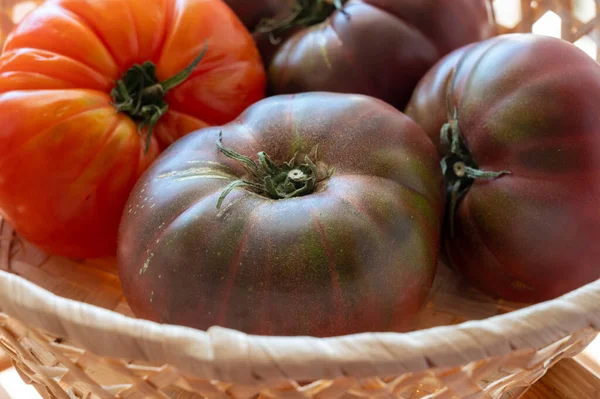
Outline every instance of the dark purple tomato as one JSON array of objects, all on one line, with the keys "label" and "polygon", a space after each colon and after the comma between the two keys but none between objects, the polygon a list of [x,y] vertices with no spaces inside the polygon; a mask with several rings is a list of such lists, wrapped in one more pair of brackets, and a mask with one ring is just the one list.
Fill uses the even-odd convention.
[{"label": "dark purple tomato", "polygon": [[233,122],[220,127],[202,129],[171,145],[140,179],[129,200],[121,226],[118,255],[119,271],[126,297],[136,316],[162,322],[204,329],[217,325],[257,334],[330,336],[350,333],[406,329],[426,299],[432,283],[438,258],[443,192],[442,178],[434,146],[419,126],[403,114],[382,101],[365,96],[328,93],[307,93],[294,96],[276,96],[254,104]]},{"label": "dark purple tomato", "polygon": [[514,301],[543,301],[558,296],[600,278],[600,175],[600,66],[577,47],[563,40],[530,34],[515,34],[501,36],[458,50],[441,61],[420,82],[407,109],[407,114],[420,124],[435,142],[443,159],[448,200],[444,245],[445,254],[452,265],[464,273],[473,284],[490,294]]},{"label": "dark purple tomato", "polygon": [[296,3],[296,0],[223,0],[238,16],[247,28],[251,30],[254,30],[262,20],[279,16],[283,13],[287,14],[293,7]]},{"label": "dark purple tomato", "polygon": [[[364,94],[380,98],[402,110],[406,105],[417,82],[440,58],[456,48],[491,37],[496,31],[489,0],[303,0],[276,2],[264,0],[252,2],[236,0],[225,0],[254,33],[268,70],[271,93],[282,94],[315,91],[327,91]],[[287,5],[287,10],[282,9],[282,4]]]}]

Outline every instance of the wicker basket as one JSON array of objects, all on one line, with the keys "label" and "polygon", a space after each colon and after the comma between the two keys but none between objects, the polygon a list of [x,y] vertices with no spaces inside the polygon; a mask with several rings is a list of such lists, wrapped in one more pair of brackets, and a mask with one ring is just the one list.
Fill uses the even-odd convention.
[{"label": "wicker basket", "polygon": [[[128,398],[227,399],[281,398],[290,399],[350,399],[367,398],[437,399],[518,398],[557,361],[577,355],[595,338],[600,328],[600,280],[558,299],[530,307],[494,300],[469,287],[442,264],[428,303],[419,318],[415,332],[403,334],[367,334],[325,339],[301,337],[257,337],[222,328],[212,328],[206,332],[180,327],[163,325],[135,319],[125,302],[112,260],[74,260],[48,256],[16,236],[10,226],[0,220],[0,346],[4,349],[24,381],[33,385],[44,398],[67,399]],[[496,0],[497,12],[516,4],[519,12],[510,22],[510,14],[496,12],[503,32],[536,30],[535,20],[553,18],[539,29],[553,29],[597,57],[594,35],[600,23],[600,7],[591,0],[542,1]],[[16,19],[40,1],[0,0],[0,40]]]}]

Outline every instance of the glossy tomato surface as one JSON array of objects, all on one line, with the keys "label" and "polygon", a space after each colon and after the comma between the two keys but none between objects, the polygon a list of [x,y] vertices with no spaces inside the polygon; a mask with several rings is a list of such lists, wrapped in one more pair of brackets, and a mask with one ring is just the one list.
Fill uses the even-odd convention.
[{"label": "glossy tomato surface", "polygon": [[[600,68],[596,62],[575,46],[563,40],[528,34],[502,36],[459,50],[440,62],[420,83],[407,110],[408,114],[424,128],[437,145],[448,166],[446,175],[449,203],[453,193],[459,195],[453,218],[451,208],[445,213],[450,217],[445,234],[445,252],[452,264],[466,275],[474,284],[490,294],[517,301],[537,301],[553,298],[600,278],[600,247],[596,244],[600,238],[600,105]],[[444,123],[451,138],[455,132],[459,138],[454,149],[439,140]],[[486,178],[470,177],[463,166],[487,172],[510,172]]]},{"label": "glossy tomato surface", "polygon": [[[205,126],[225,123],[235,118],[244,108],[264,96],[265,75],[258,52],[251,36],[231,10],[219,0],[50,0],[27,15],[7,37],[0,63],[0,212],[24,238],[55,254],[80,257],[115,255],[118,225],[124,204],[135,181],[160,150],[187,133]],[[143,107],[136,108],[138,82],[150,84],[167,81],[190,65],[199,56],[200,62],[181,83],[164,93],[156,87],[140,96]],[[114,92],[122,82],[129,92],[133,105],[121,98],[121,112],[117,112]],[[146,137],[149,115],[159,116],[146,146]],[[135,69],[144,64],[146,78]],[[126,78],[133,69],[135,77]]]},{"label": "glossy tomato surface", "polygon": [[402,110],[406,105],[417,82],[440,58],[458,47],[487,38],[496,33],[489,0],[355,0],[343,1],[343,11],[329,5],[333,12],[326,16],[310,9],[320,9],[317,4],[328,4],[334,2],[325,0],[294,0],[287,13],[281,11],[281,3],[273,3],[267,0],[252,2],[227,0],[231,7],[248,23],[257,22],[256,11],[261,11],[264,18],[275,18],[275,22],[289,19],[290,14],[299,13],[301,20],[323,20],[307,27],[296,25],[289,29],[280,29],[274,32],[275,44],[270,44],[266,34],[254,34],[268,67],[271,92],[278,94],[317,91],[327,91],[364,94],[380,98]]},{"label": "glossy tomato surface", "polygon": [[[329,336],[364,331],[380,331],[406,328],[425,300],[431,286],[437,262],[443,190],[435,148],[421,129],[410,119],[386,103],[366,96],[328,93],[307,93],[294,96],[275,96],[254,104],[232,123],[195,132],[176,142],[150,167],[137,184],[126,207],[120,233],[118,257],[120,275],[127,301],[137,316],[161,322],[191,326],[202,329],[218,325],[258,334]],[[319,178],[313,190],[296,197],[276,199],[251,188],[238,187],[232,190],[217,209],[219,199],[230,183],[240,178],[259,183],[240,162],[226,157],[216,145],[222,131],[222,146],[257,161],[259,152],[264,152],[277,168],[284,168],[293,158],[297,166],[310,159]]]}]

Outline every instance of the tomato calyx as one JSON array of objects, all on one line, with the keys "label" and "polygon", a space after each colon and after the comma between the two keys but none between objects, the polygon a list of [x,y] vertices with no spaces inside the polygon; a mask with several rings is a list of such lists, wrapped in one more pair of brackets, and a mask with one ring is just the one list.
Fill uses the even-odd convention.
[{"label": "tomato calyx", "polygon": [[278,44],[281,40],[280,35],[293,28],[298,27],[306,27],[318,24],[326,20],[330,17],[333,12],[339,11],[349,18],[349,14],[344,9],[344,3],[348,0],[296,0],[294,5],[287,14],[279,17],[269,18],[265,18],[260,21],[255,29],[255,33],[268,34],[272,44]]},{"label": "tomato calyx", "polygon": [[166,93],[186,81],[205,55],[207,47],[205,43],[203,50],[186,68],[175,75],[161,82],[156,78],[156,67],[151,61],[146,61],[142,65],[136,64],[132,66],[117,83],[110,93],[113,100],[111,104],[115,107],[117,112],[123,112],[130,116],[138,125],[138,130],[141,136],[143,129],[147,127],[145,142],[145,151],[147,152],[149,147],[153,129],[157,122],[168,111],[168,104],[164,99]]},{"label": "tomato calyx", "polygon": [[453,119],[445,124],[441,129],[440,140],[443,147],[449,148],[450,154],[444,157],[441,161],[441,166],[444,177],[446,192],[446,215],[450,233],[450,237],[454,237],[454,225],[455,215],[458,204],[470,188],[476,179],[492,180],[512,172],[505,170],[496,172],[481,170],[474,160],[461,135],[458,120],[458,116],[455,108]]},{"label": "tomato calyx", "polygon": [[312,193],[318,183],[332,176],[334,170],[326,166],[317,167],[318,157],[318,145],[311,153],[314,163],[310,155],[305,155],[304,163],[298,164],[296,160],[297,154],[289,161],[280,166],[276,165],[265,152],[258,152],[258,164],[252,159],[233,150],[226,148],[222,145],[222,131],[216,143],[220,152],[226,156],[242,163],[249,176],[249,179],[238,179],[231,182],[223,191],[218,200],[216,206],[219,210],[227,195],[235,188],[244,188],[272,199],[287,199]]}]

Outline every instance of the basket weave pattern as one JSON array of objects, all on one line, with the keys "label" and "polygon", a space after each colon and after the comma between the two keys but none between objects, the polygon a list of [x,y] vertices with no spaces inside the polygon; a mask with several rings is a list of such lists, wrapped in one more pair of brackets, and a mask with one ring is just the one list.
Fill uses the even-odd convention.
[{"label": "basket weave pattern", "polygon": [[[397,398],[402,399],[499,399],[518,398],[557,361],[577,355],[595,338],[600,327],[600,282],[593,283],[565,299],[521,310],[518,305],[494,300],[470,288],[444,266],[438,274],[431,296],[414,329],[424,329],[410,334],[375,334],[319,340],[299,337],[287,339],[256,337],[218,328],[203,332],[177,327],[164,327],[134,319],[124,299],[112,260],[79,261],[48,256],[16,236],[10,226],[0,220],[0,346],[9,356],[24,381],[33,385],[44,398],[55,399],[145,398],[200,399],[309,399]],[[501,32],[532,31],[534,23],[551,11],[560,18],[562,37],[574,43],[586,38],[592,42],[600,43],[600,0],[587,7],[587,16],[581,14],[582,5],[594,0],[495,0],[498,7],[519,3],[519,21],[500,27]],[[42,1],[0,0],[0,44],[21,14]],[[491,322],[485,320],[498,314],[505,318]],[[451,326],[480,319],[456,328]]]},{"label": "basket weave pattern", "polygon": [[[560,26],[560,38],[574,43],[586,36],[598,45],[600,41],[600,0],[534,0],[530,1],[522,0],[494,0],[495,8],[512,7],[517,9],[516,13],[509,13],[515,16],[506,24],[500,24],[500,33],[525,32],[532,32],[535,24],[550,13],[560,17],[556,21]],[[594,55],[598,60],[598,52]]]},{"label": "basket weave pattern", "polygon": [[516,351],[507,356],[486,359],[458,367],[443,369],[432,369],[424,372],[408,373],[396,377],[359,379],[350,377],[331,380],[320,380],[306,384],[290,380],[282,383],[248,386],[198,378],[183,373],[169,365],[158,367],[120,360],[101,357],[49,335],[29,328],[15,319],[0,314],[0,346],[7,351],[13,360],[13,364],[25,382],[32,384],[44,398],[61,399],[134,398],[165,398],[192,399],[253,398],[259,394],[264,398],[304,399],[309,398],[383,398],[396,397],[401,399],[512,398],[518,397],[560,359],[577,355],[596,337],[596,331],[588,327],[537,351],[532,349]]}]

